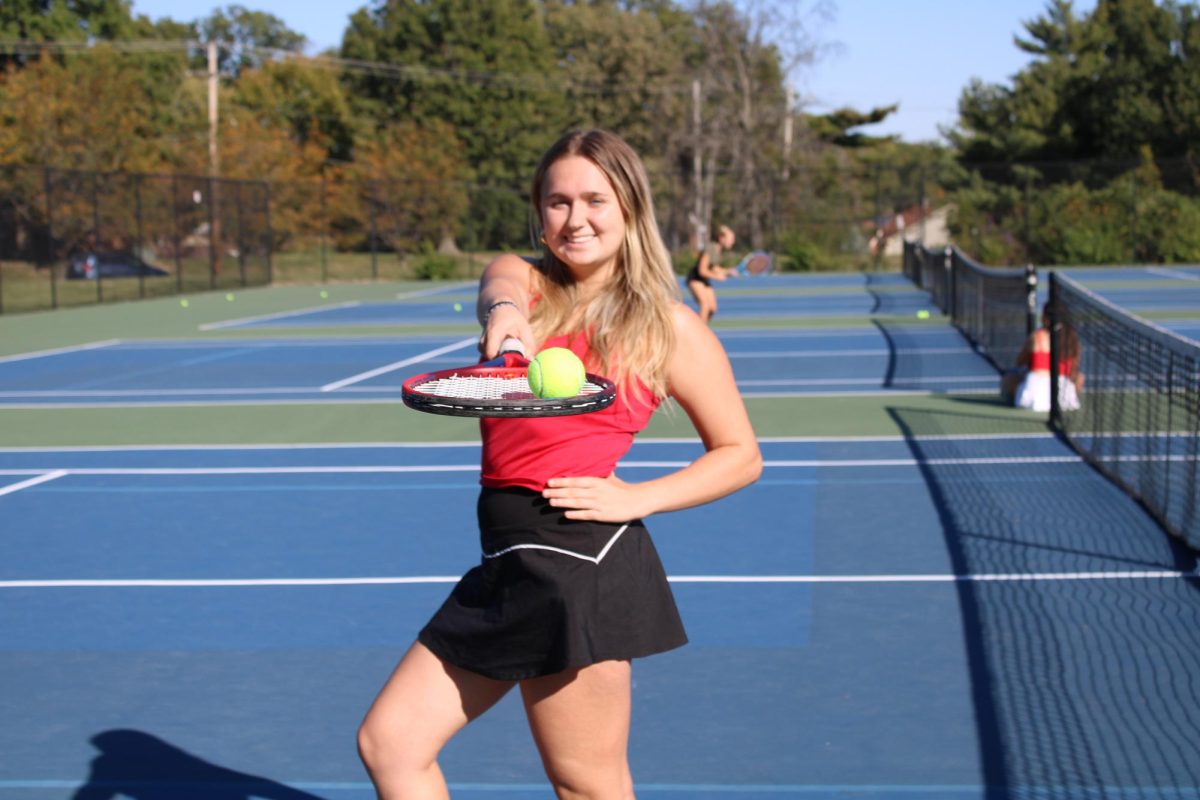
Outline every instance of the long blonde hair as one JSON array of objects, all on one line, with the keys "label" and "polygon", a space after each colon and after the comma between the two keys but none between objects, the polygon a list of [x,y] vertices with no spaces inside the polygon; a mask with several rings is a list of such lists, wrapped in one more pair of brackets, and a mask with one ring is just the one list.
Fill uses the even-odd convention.
[{"label": "long blonde hair", "polygon": [[550,166],[561,158],[580,155],[599,167],[614,188],[626,225],[618,266],[605,289],[587,303],[577,328],[572,319],[578,310],[579,292],[566,265],[545,247],[538,269],[540,297],[530,318],[535,335],[540,341],[557,334],[587,332],[591,350],[600,362],[591,366],[623,386],[631,375],[638,376],[657,397],[667,396],[668,368],[675,342],[671,310],[680,296],[670,257],[658,231],[647,174],[639,157],[621,137],[601,129],[568,131],[545,153],[534,174],[531,196],[535,217],[540,223],[543,186]]}]

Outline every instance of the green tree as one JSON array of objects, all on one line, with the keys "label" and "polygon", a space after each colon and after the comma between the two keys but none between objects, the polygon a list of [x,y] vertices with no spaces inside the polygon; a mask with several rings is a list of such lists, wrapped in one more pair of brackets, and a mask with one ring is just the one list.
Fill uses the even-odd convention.
[{"label": "green tree", "polygon": [[264,51],[302,52],[307,42],[303,35],[289,29],[282,20],[269,13],[250,10],[240,5],[229,5],[224,10],[217,8],[207,17],[192,23],[197,37],[206,42],[218,42],[218,69],[225,75],[233,77],[248,69],[260,67],[268,60]]},{"label": "green tree", "polygon": [[490,182],[526,181],[541,151],[559,134],[565,119],[562,110],[562,83],[555,74],[554,56],[537,6],[532,0],[497,0],[485,4],[469,0],[400,0],[357,11],[344,35],[341,52],[344,58],[394,65],[391,71],[377,69],[350,73],[348,82],[354,95],[381,126],[403,119],[423,124],[437,120],[449,124],[463,144],[470,165],[477,179]]}]

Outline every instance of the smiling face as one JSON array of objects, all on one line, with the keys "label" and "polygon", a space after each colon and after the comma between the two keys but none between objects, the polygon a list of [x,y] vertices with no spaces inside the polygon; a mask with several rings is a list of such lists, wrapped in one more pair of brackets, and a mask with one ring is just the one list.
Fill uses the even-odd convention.
[{"label": "smiling face", "polygon": [[601,169],[586,157],[571,155],[556,160],[547,170],[540,203],[540,212],[546,245],[571,271],[577,280],[604,280],[615,271],[625,239],[626,222],[615,190]]}]

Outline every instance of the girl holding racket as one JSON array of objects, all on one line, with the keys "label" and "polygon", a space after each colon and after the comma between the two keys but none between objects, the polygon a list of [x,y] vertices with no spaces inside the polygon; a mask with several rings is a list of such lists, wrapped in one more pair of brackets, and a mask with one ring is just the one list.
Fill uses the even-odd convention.
[{"label": "girl holding racket", "polygon": [[720,259],[723,252],[729,250],[735,243],[735,234],[728,226],[720,225],[715,230],[713,239],[698,255],[697,260],[687,276],[687,286],[698,305],[700,318],[707,324],[717,310],[717,299],[711,281],[724,281],[728,276],[728,271],[720,265]]},{"label": "girl holding racket", "polygon": [[[758,479],[761,456],[726,355],[710,329],[680,300],[670,261],[657,229],[644,166],[629,146],[612,132],[592,130],[568,133],[549,149],[536,170],[530,195],[542,232],[543,255],[534,264],[514,255],[500,256],[485,269],[479,288],[480,352],[491,359],[507,338],[520,339],[529,354],[551,346],[570,347],[592,371],[614,379],[618,399],[601,411],[562,418],[482,418],[482,488],[478,503],[482,563],[466,574],[408,651],[371,707],[359,732],[359,751],[381,798],[443,798],[449,795],[436,760],[441,747],[458,731],[517,685],[547,774],[559,797],[630,800],[634,795],[627,757],[631,694],[631,659],[679,647],[687,641],[666,577],[641,517],[714,501]],[[617,477],[613,469],[662,399],[674,398],[695,425],[706,452],[681,470],[634,484]]]}]

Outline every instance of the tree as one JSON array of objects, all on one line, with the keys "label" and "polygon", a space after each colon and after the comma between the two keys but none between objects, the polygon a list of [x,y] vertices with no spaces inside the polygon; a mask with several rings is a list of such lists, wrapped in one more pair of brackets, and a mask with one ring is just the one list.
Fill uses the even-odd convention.
[{"label": "tree", "polygon": [[1011,86],[971,82],[960,97],[958,126],[949,136],[968,162],[1099,158],[1135,161],[1142,147],[1149,146],[1156,157],[1195,156],[1200,148],[1200,73],[1195,60],[1200,48],[1200,6],[1190,2],[1156,4],[1153,0],[1101,0],[1087,17],[1076,17],[1071,0],[1051,0],[1044,15],[1023,24],[1029,36],[1015,38],[1015,45],[1033,57],[1032,63],[1015,76]]},{"label": "tree", "polygon": [[[344,58],[393,65],[390,71],[377,67],[350,74],[347,80],[361,110],[382,127],[404,119],[425,126],[439,121],[447,124],[461,143],[475,179],[511,190],[524,186],[541,152],[561,132],[563,120],[561,82],[555,78],[552,51],[533,0],[496,0],[484,4],[469,0],[397,0],[355,13],[343,38],[341,54]],[[492,246],[513,244],[525,238],[526,210],[518,195],[488,193],[473,209],[483,241]]]},{"label": "tree", "polygon": [[216,9],[207,17],[192,23],[197,37],[204,42],[218,42],[218,70],[227,77],[235,77],[245,70],[260,67],[268,60],[263,51],[301,52],[308,41],[303,35],[289,29],[282,20],[269,13],[249,10],[241,5],[229,5],[224,10]]}]

